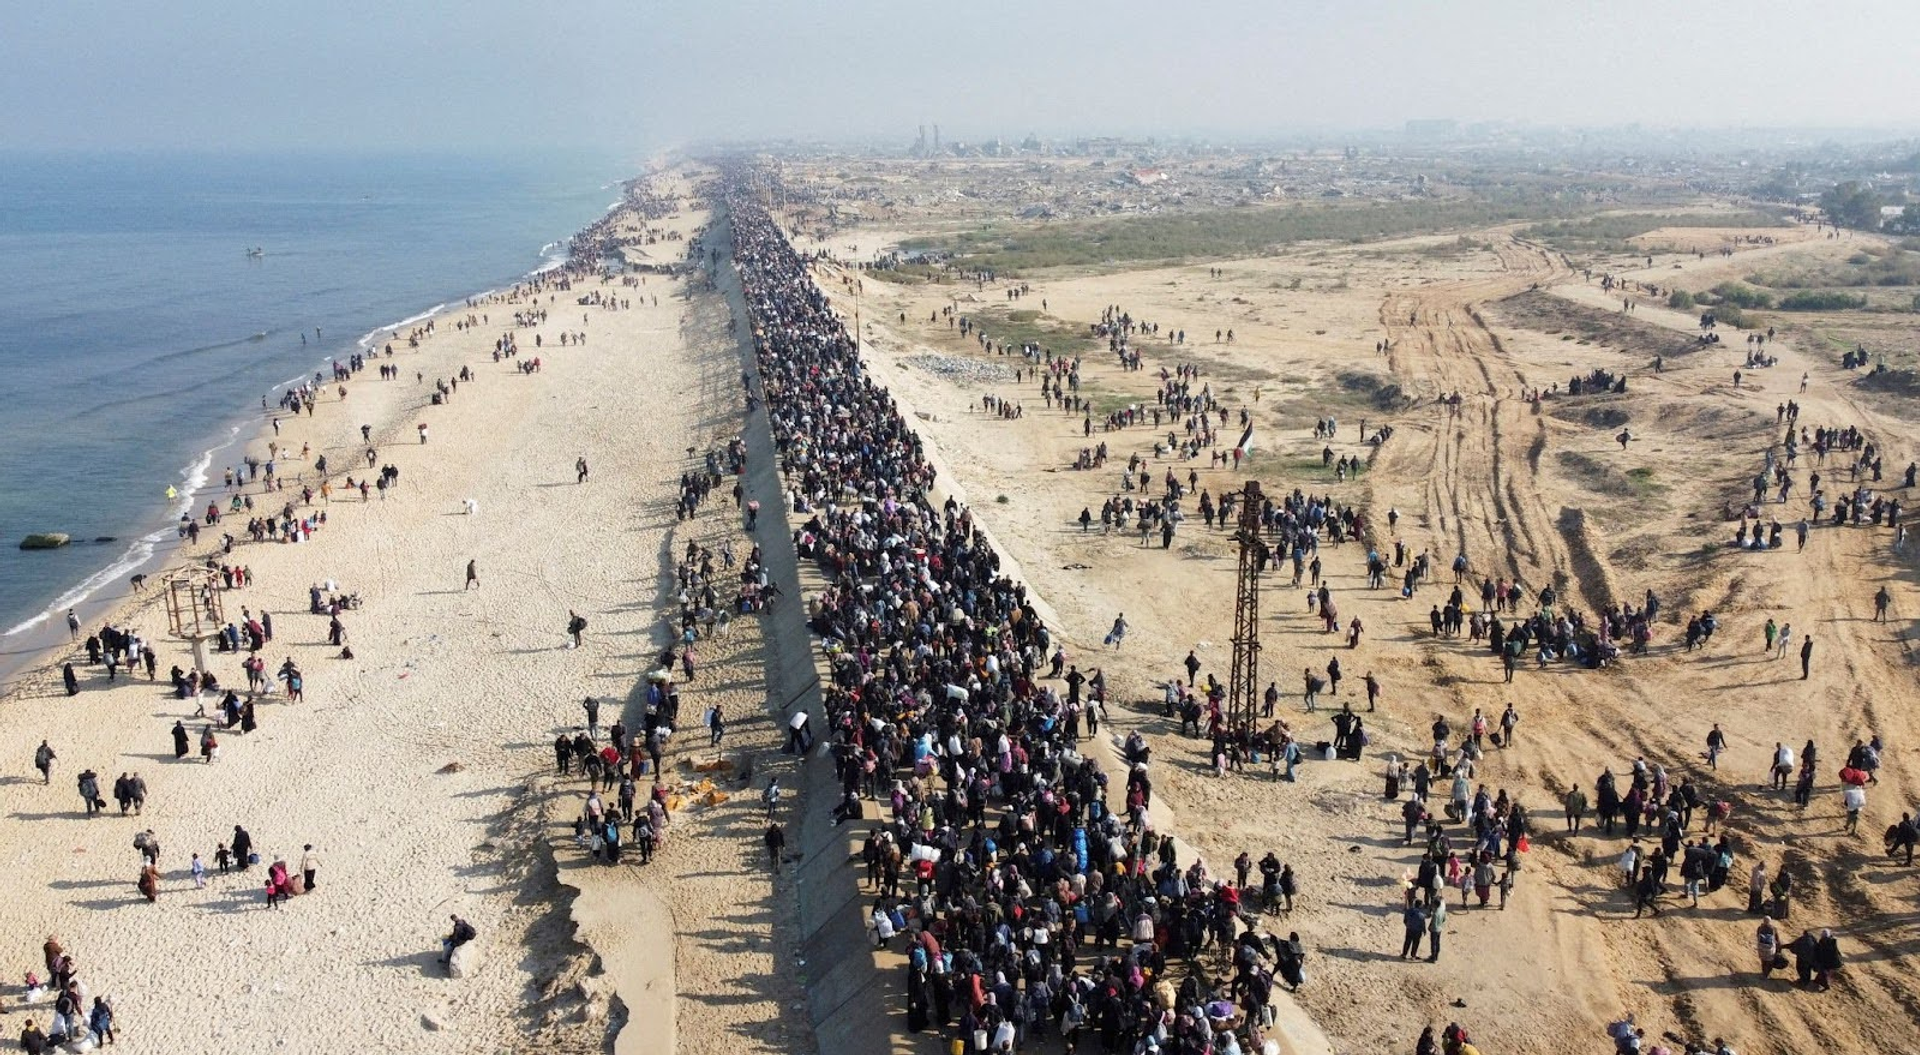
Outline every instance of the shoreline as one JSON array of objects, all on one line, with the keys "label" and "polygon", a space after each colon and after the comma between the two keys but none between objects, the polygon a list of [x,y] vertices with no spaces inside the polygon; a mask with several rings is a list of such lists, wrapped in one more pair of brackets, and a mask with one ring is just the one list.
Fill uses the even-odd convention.
[{"label": "shoreline", "polygon": [[[256,409],[250,406],[224,421],[225,440],[204,448],[198,458],[175,471],[177,495],[169,500],[166,512],[132,525],[122,537],[133,537],[117,556],[65,588],[42,607],[0,632],[0,697],[34,681],[40,666],[54,663],[54,654],[69,641],[62,637],[64,612],[73,610],[84,628],[122,621],[126,613],[140,609],[140,596],[126,585],[136,573],[157,579],[181,563],[197,561],[219,547],[210,543],[205,552],[182,556],[189,544],[175,532],[182,516],[191,515],[209,495],[220,495],[224,489],[213,483],[212,467],[224,452],[262,446],[271,436],[273,419],[290,412],[269,406]],[[312,368],[274,385],[264,395],[268,398],[305,382],[312,372],[325,373],[330,364],[364,354],[370,361],[383,333],[396,340],[402,331],[428,322],[569,266],[577,231],[566,238],[543,243],[536,252],[542,263],[502,286],[496,285],[462,296],[454,296],[390,324],[371,328],[333,353],[322,353]],[[644,172],[614,184],[621,195],[580,231],[592,230],[628,204],[627,188],[645,177]],[[112,593],[115,582],[122,583],[125,593]]]},{"label": "shoreline", "polygon": [[[257,582],[222,592],[230,617],[244,605],[274,615],[275,633],[262,658],[296,658],[307,676],[307,702],[261,697],[257,732],[224,731],[217,764],[155,752],[175,719],[200,730],[194,704],[139,676],[109,683],[102,667],[81,665],[81,694],[63,695],[56,665],[29,662],[5,693],[14,755],[47,738],[59,753],[50,789],[26,780],[0,785],[11,818],[0,838],[22,868],[18,894],[0,917],[37,934],[52,931],[87,961],[92,991],[109,993],[139,1044],[190,1046],[210,992],[220,992],[220,1035],[299,1044],[343,1026],[342,1041],[421,1050],[470,1050],[477,1038],[503,1036],[515,1050],[602,1051],[621,963],[600,958],[571,923],[566,878],[541,853],[537,773],[551,762],[542,738],[577,721],[580,695],[623,693],[641,680],[628,646],[658,632],[652,603],[635,606],[629,571],[603,555],[630,546],[669,505],[680,423],[706,410],[689,404],[652,430],[599,392],[608,373],[633,371],[642,348],[663,355],[647,376],[684,388],[701,367],[678,351],[689,335],[682,280],[654,278],[660,300],[610,308],[596,298],[625,288],[584,265],[572,276],[542,272],[533,285],[444,309],[431,336],[355,373],[347,383],[350,414],[328,383],[312,415],[284,415],[279,442],[329,457],[332,502],[318,494],[299,513],[328,521],[305,543],[252,542],[239,523],[301,498],[293,479],[308,463],[288,458],[280,492],[245,487],[260,509],[230,516],[196,547],[169,546],[155,556],[177,565],[217,551],[222,529],[238,536],[230,563],[251,566]],[[237,821],[253,831],[264,860],[297,859],[308,841],[323,855],[317,891],[270,913],[244,877],[213,876],[204,891],[185,873],[189,850],[209,863],[219,834]],[[152,783],[144,818],[84,817],[71,793],[74,774],[90,766],[103,780],[130,769]],[[488,955],[479,976],[450,981],[431,964],[449,910],[475,919]],[[166,666],[192,662],[156,619],[159,591],[100,591],[118,624],[144,631]],[[354,659],[342,659],[305,603],[308,583],[337,578],[366,603],[347,613]],[[167,847],[157,903],[144,905],[120,863],[133,824],[152,827]],[[340,486],[341,475],[361,476],[359,423],[373,423],[379,460],[405,468],[404,483],[368,501]],[[585,647],[565,650],[556,621],[571,606],[594,617]],[[451,554],[479,559],[485,592],[444,589],[460,571]],[[505,685],[524,682],[551,688],[535,706],[503,706]],[[595,463],[592,484],[576,484],[571,467],[576,447]],[[554,317],[521,327],[510,316],[536,303]],[[512,333],[520,355],[489,361],[488,348]],[[240,656],[215,652],[210,665],[228,682]],[[434,377],[450,381],[453,398],[433,404]],[[427,379],[378,379],[380,363]],[[256,445],[272,435],[270,425],[234,440]],[[416,442],[415,422],[432,422],[432,443]],[[204,961],[189,980],[168,965]],[[616,918],[631,926],[636,908],[621,900]],[[561,346],[558,333],[578,331],[591,340]],[[677,937],[684,928],[668,921],[651,934]],[[710,852],[732,856],[731,840],[715,840]]]}]

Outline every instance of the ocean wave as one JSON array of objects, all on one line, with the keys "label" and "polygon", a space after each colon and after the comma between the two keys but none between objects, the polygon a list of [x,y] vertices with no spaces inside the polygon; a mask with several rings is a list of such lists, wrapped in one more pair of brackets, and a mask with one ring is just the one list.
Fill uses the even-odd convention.
[{"label": "ocean wave", "polygon": [[449,307],[449,303],[442,302],[426,310],[407,317],[391,324],[375,328],[362,335],[355,344],[363,351],[370,351],[380,340],[382,334],[394,333],[432,318]]},{"label": "ocean wave", "polygon": [[80,383],[84,385],[105,385],[131,372],[143,371],[153,367],[176,363],[182,360],[257,343],[267,338],[274,331],[268,330],[244,336],[191,347],[162,352],[152,357],[118,366],[112,370],[95,376]]},{"label": "ocean wave", "polygon": [[119,580],[152,559],[160,541],[165,538],[166,532],[155,532],[131,543],[117,560],[90,575],[55,599],[46,609],[6,630],[0,637],[10,637],[27,631],[46,622],[57,613],[73,607],[108,585]]},{"label": "ocean wave", "polygon": [[[156,340],[134,331],[132,340],[100,341],[102,352],[71,356],[73,376],[99,375],[77,385],[97,390],[75,405],[101,400],[75,415],[83,426],[93,427],[103,420],[138,428],[157,421],[187,431],[168,463],[141,466],[138,480],[113,503],[102,529],[136,541],[89,545],[70,555],[70,572],[36,582],[28,598],[9,588],[19,606],[5,606],[1,634],[13,646],[28,629],[60,623],[66,609],[90,598],[86,610],[124,596],[126,577],[144,565],[159,567],[174,559],[177,518],[207,504],[213,465],[237,460],[236,439],[251,444],[266,420],[281,413],[270,405],[283,392],[326,372],[331,357],[344,362],[350,354],[378,349],[391,331],[401,332],[462,304],[457,296],[364,334],[356,346],[341,343],[351,336],[351,325],[367,319],[365,283],[328,273],[337,254],[328,242],[319,249],[291,247],[269,251],[267,272],[282,271],[271,263],[301,257],[316,281],[299,286],[267,285],[258,292],[281,298],[278,306],[201,315],[199,325],[213,324],[197,334],[191,327]],[[511,239],[489,249],[488,266],[477,276],[498,286],[468,296],[477,300],[534,279],[565,263],[568,234],[540,245],[535,260],[527,260],[527,240]],[[625,187],[621,180],[567,201],[567,222],[590,223],[592,198]],[[98,328],[92,299],[80,310],[53,317],[59,326],[79,332]],[[407,270],[408,289],[424,289],[427,295],[398,302],[427,303],[458,288],[423,283]],[[212,420],[159,413],[170,404],[216,407]],[[314,321],[341,320],[322,343],[311,332]],[[272,374],[289,367],[297,371],[272,390],[247,388],[268,383]],[[331,352],[335,354],[303,369],[294,361]],[[157,494],[171,481],[182,493],[170,501]],[[196,457],[190,451],[202,439],[214,445]],[[475,277],[464,262],[450,273]],[[142,283],[133,295],[144,298],[152,292]],[[255,402],[263,391],[270,391],[265,408]],[[346,244],[354,244],[359,231],[349,230]],[[49,604],[44,599],[63,587],[65,591]],[[146,377],[157,365],[160,381]],[[218,389],[222,398],[210,399],[207,393]],[[236,375],[250,380],[234,386]]]},{"label": "ocean wave", "polygon": [[267,330],[241,337],[195,347],[167,352],[147,360],[142,365],[148,366],[170,362],[210,352],[219,351],[259,342],[271,335],[273,331]]},{"label": "ocean wave", "polygon": [[51,610],[40,613],[0,633],[0,637],[9,637],[29,630],[47,621],[51,615]]},{"label": "ocean wave", "polygon": [[[152,560],[161,544],[177,532],[172,523],[142,536],[127,546],[117,559],[89,575],[54,599],[44,610],[0,633],[0,637],[9,637],[25,632],[46,622],[56,614],[82,603],[104,588],[123,579]],[[176,499],[169,512],[170,521],[176,522],[193,509],[208,483],[211,466],[217,455],[233,446],[240,436],[243,427],[237,424],[230,427],[225,441],[208,448],[190,465],[180,470],[183,486],[179,487]]]},{"label": "ocean wave", "polygon": [[[59,595],[45,609],[1,632],[0,637],[12,637],[39,626],[131,574],[154,559],[162,544],[175,535],[179,518],[191,514],[206,490],[214,460],[238,441],[244,425],[231,425],[224,440],[206,449],[199,458],[179,471],[182,483],[169,510],[169,523],[129,544],[119,557]],[[447,311],[453,302],[443,302],[394,322],[368,331],[355,344],[363,352],[371,352],[387,334],[405,330]],[[261,338],[252,335],[169,352],[146,362],[161,363],[255,343]],[[565,241],[553,240],[540,246],[541,265],[527,273],[527,277],[539,276],[565,265],[570,258]],[[152,400],[177,398],[178,392],[142,392],[89,409],[89,414]],[[277,385],[274,390],[288,390],[308,381],[312,374],[305,371]],[[340,357],[326,356],[316,362],[316,370],[323,373]],[[497,288],[474,293],[467,299],[478,300],[501,291]],[[218,379],[210,378],[195,387],[203,387]]]},{"label": "ocean wave", "polygon": [[232,447],[238,439],[242,426],[237,424],[230,427],[226,440],[206,449],[194,463],[181,471],[184,484],[179,490],[178,501],[169,514],[175,520],[191,511],[195,504],[198,495],[207,485],[210,473],[210,466],[216,455]]},{"label": "ocean wave", "polygon": [[198,380],[172,388],[133,390],[133,394],[120,398],[99,402],[73,413],[71,421],[89,420],[111,412],[123,412],[128,408],[156,402],[176,402],[200,390],[221,385],[225,380],[217,375],[209,375]]}]

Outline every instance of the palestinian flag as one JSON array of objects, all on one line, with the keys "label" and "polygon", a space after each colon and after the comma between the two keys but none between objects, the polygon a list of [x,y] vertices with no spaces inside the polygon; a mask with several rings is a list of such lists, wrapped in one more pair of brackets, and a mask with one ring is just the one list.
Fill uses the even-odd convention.
[{"label": "palestinian flag", "polygon": [[1254,448],[1254,425],[1251,418],[1242,433],[1234,449],[1234,453],[1242,459],[1249,457]]}]

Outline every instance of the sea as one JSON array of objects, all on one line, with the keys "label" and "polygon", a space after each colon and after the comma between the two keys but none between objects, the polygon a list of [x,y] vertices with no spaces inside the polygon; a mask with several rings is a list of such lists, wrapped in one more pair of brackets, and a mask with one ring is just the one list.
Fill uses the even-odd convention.
[{"label": "sea", "polygon": [[[127,593],[130,574],[154,566],[175,543],[175,525],[194,497],[265,421],[260,399],[362,349],[394,328],[561,262],[568,237],[608,210],[640,165],[630,159],[580,153],[527,151],[505,155],[0,153],[0,665],[64,635],[64,612],[74,605],[96,608]],[[62,550],[22,551],[18,541],[35,532],[66,532],[75,542]]]}]

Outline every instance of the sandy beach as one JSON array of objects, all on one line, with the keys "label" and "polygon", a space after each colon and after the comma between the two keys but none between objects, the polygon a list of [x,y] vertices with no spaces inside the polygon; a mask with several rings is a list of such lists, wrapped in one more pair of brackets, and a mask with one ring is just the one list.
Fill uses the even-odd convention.
[{"label": "sandy beach", "polygon": [[[156,582],[115,623],[134,628],[159,652],[157,683],[81,666],[81,693],[68,699],[53,669],[9,696],[2,753],[18,762],[3,789],[0,842],[16,876],[0,918],[16,936],[11,981],[41,967],[39,942],[57,934],[91,995],[110,994],[124,1045],[149,1052],[237,1044],[303,1049],[602,1051],[610,1027],[634,1018],[627,1045],[672,1036],[672,1005],[641,983],[623,1004],[612,985],[633,972],[675,984],[661,938],[748,896],[692,881],[648,901],[596,902],[602,884],[558,830],[578,813],[577,785],[551,783],[553,736],[584,723],[581,700],[600,696],[607,723],[624,710],[664,637],[657,611],[675,552],[691,537],[711,543],[741,527],[719,501],[688,524],[675,523],[671,502],[689,454],[737,434],[738,349],[724,342],[725,305],[657,274],[632,289],[598,279],[445,312],[416,349],[396,341],[397,380],[379,380],[371,363],[338,393],[326,383],[313,415],[282,415],[277,443],[328,457],[335,485],[325,525],[303,544],[241,543],[230,559],[251,569],[254,586],[224,592],[226,612],[272,613],[274,637],[262,654],[271,671],[291,657],[305,674],[305,703],[262,698],[257,732],[221,731],[218,761],[174,760],[168,730],[183,719],[197,743],[204,721],[169,691],[166,670],[190,655],[167,631]],[[697,699],[728,704],[735,724],[726,748],[743,758],[775,733],[756,715],[758,636],[747,626],[704,660],[701,678],[730,683]],[[122,772],[140,775],[149,788],[143,816],[85,816],[74,782],[84,768],[98,772],[103,793]],[[691,815],[652,870],[723,866],[750,849],[694,837]],[[476,975],[452,981],[435,962],[453,912],[475,923],[483,964]],[[353,660],[326,644],[327,617],[308,615],[308,586],[330,579],[363,602],[343,615]],[[307,844],[319,858],[315,890],[268,911],[263,866],[281,858],[297,869]],[[361,425],[371,425],[380,463],[402,471],[390,496],[347,494],[340,475],[363,476]],[[689,203],[654,223],[654,254],[676,261],[707,215]],[[132,837],[150,828],[161,845],[158,903],[148,905],[133,888],[141,862]],[[264,864],[221,876],[213,852],[241,824]],[[563,883],[581,889],[582,935],[634,950],[601,963],[575,936]],[[679,979],[719,994],[739,972],[703,966],[696,957]],[[58,753],[49,787],[29,765],[42,738]],[[13,998],[5,1006],[8,1030],[51,1012]],[[244,686],[237,655],[216,653],[213,668],[225,684]],[[446,405],[429,406],[433,383],[467,368]],[[590,620],[581,649],[566,648],[569,609]],[[513,332],[520,356],[494,362],[493,340]],[[281,465],[284,477],[318,482],[310,460]],[[537,303],[547,320],[515,329],[511,315]],[[574,299],[596,291],[631,307],[579,306]],[[194,852],[213,874],[199,890],[188,873]],[[299,491],[267,495],[249,488],[262,513]],[[462,589],[467,561],[477,562],[479,589]],[[589,459],[591,480],[576,484],[575,458]],[[561,332],[587,334],[585,344],[557,345]],[[262,458],[271,431],[248,448]]]},{"label": "sandy beach", "polygon": [[[858,308],[866,364],[925,442],[934,500],[963,504],[1080,669],[1102,671],[1114,697],[1089,754],[1122,771],[1121,739],[1138,732],[1156,751],[1151,825],[1222,876],[1238,853],[1277,853],[1301,875],[1301,907],[1267,926],[1301,934],[1310,983],[1275,999],[1282,1052],[1400,1051],[1423,1026],[1461,1021],[1498,1051],[1573,1051],[1627,1012],[1656,1032],[1897,1051],[1909,1025],[1900,924],[1913,873],[1886,866],[1875,841],[1910,793],[1909,722],[1887,702],[1909,689],[1907,622],[1872,620],[1871,589],[1889,582],[1900,613],[1912,600],[1887,531],[1816,526],[1803,550],[1733,551],[1726,519],[1792,397],[1805,425],[1866,429],[1895,479],[1914,454],[1905,406],[1863,399],[1829,358],[1787,331],[1767,348],[1779,361],[1734,387],[1735,348],[1693,346],[1694,316],[1642,294],[1633,309],[1510,223],[1455,236],[1330,246],[1207,264],[1060,271],[1014,282],[922,283],[824,261],[810,272],[850,328]],[[218,761],[174,760],[168,730],[206,724],[165,683],[186,647],[167,638],[158,590],[118,599],[120,615],[159,651],[157,683],[81,665],[77,697],[47,668],[8,696],[0,843],[19,877],[0,917],[15,932],[14,974],[39,968],[39,942],[57,935],[92,995],[110,994],[132,1051],[257,1042],[295,1050],[800,1052],[845,1047],[932,1050],[902,1028],[904,955],[870,948],[855,826],[834,825],[832,769],[783,755],[784,705],[817,702],[821,662],[804,607],[832,584],[788,544],[772,434],[741,402],[745,306],[731,266],[713,272],[590,279],[444,312],[415,349],[396,341],[394,381],[367,370],[248,447],[312,448],[282,472],[315,484],[311,456],[327,455],[337,486],[311,541],[238,545],[255,584],[223,593],[227,612],[273,613],[267,671],[292,658],[305,675],[306,703],[262,697],[257,732],[222,731]],[[1156,480],[1170,471],[1217,496],[1257,478],[1270,494],[1298,487],[1366,512],[1376,546],[1430,552],[1441,570],[1412,596],[1365,586],[1364,544],[1324,545],[1322,579],[1366,630],[1356,643],[1325,632],[1282,565],[1266,577],[1262,673],[1303,743],[1331,737],[1331,711],[1364,704],[1363,674],[1384,684],[1362,762],[1305,761],[1297,783],[1214,773],[1208,745],[1160,714],[1161,691],[1187,653],[1224,678],[1234,590],[1232,541],[1191,516],[1166,544],[1078,519],[1120,493],[1118,468],[1136,453]],[[640,723],[648,674],[677,630],[676,568],[690,545],[746,553],[758,541],[789,600],[702,642],[659,779],[675,809],[652,863],[600,864],[575,833],[589,785],[554,771],[553,740],[583,726],[583,698],[600,700],[600,725]],[[1427,754],[1430,726],[1511,705],[1523,716],[1511,748],[1489,751],[1474,781],[1525,805],[1534,841],[1508,900],[1454,911],[1438,962],[1408,965],[1392,955],[1418,848],[1401,844],[1401,796],[1381,794],[1386,764]],[[1738,856],[1728,890],[1643,922],[1617,876],[1623,837],[1561,831],[1561,797],[1641,758],[1729,803]],[[1524,661],[1510,684],[1486,646],[1429,629],[1462,552],[1471,600],[1485,576],[1554,588],[1591,613],[1657,593],[1663,608],[1649,651],[1599,671]],[[1820,997],[1749,979],[1753,923],[1739,905],[1754,861],[1797,878],[1792,933],[1831,926],[1851,952],[1845,987]],[[1105,413],[1154,404],[1161,368],[1187,367],[1227,406],[1246,408],[1261,438],[1239,469],[1155,451],[1166,429],[1103,425]],[[1838,788],[1825,776],[1806,810],[1765,786],[1773,743],[1816,739],[1827,761],[1875,733],[1890,743],[1858,838],[1841,832]],[[1728,232],[1676,222],[1616,272],[1634,282],[1706,287],[1761,261],[1845,254],[1794,231],[1736,261],[1704,254]],[[715,216],[693,190],[712,170],[689,165],[654,177],[656,216],[617,215],[631,264],[671,265]],[[1049,407],[1023,357],[981,341],[1015,327],[1072,349],[1093,416]],[[317,890],[269,910],[259,868],[221,876],[212,850],[244,825],[265,863],[318,854]],[[737,438],[749,451],[742,492],[768,506],[751,532],[724,484],[688,520],[673,515],[681,477]],[[1142,338],[1143,370],[1121,370],[1087,330],[1111,306],[1193,331],[1188,344]],[[90,767],[104,788],[129,772],[150,788],[143,815],[85,817],[73,780]],[[306,608],[309,585],[331,580],[364,602],[344,614],[350,661]],[[788,866],[770,875],[759,791],[771,777],[787,788]],[[1768,615],[1818,636],[1808,678],[1757,643]],[[872,256],[913,229],[895,218],[798,244]],[[476,924],[479,971],[454,980],[435,961],[452,913]],[[1603,363],[1632,375],[1628,394],[1529,399]],[[363,470],[363,424],[401,483],[364,501],[336,481]],[[150,828],[162,846],[157,904],[140,898],[133,835]],[[1307,714],[1301,675],[1335,657],[1349,681]],[[1704,653],[1679,647],[1688,615],[1711,609],[1724,629]],[[47,787],[29,765],[42,738],[59,754]],[[1082,450],[1104,442],[1108,468],[1074,470]],[[1715,724],[1729,745],[1715,769],[1701,755]],[[8,1000],[6,1029],[49,1012]],[[715,705],[727,718],[717,747],[699,721]],[[223,683],[244,684],[235,654],[213,661]],[[1131,628],[1123,649],[1101,643],[1119,613]],[[568,612],[588,619],[581,648],[568,648]],[[511,330],[519,356],[496,361],[489,349]],[[194,852],[214,871],[202,890],[187,871]],[[467,369],[442,406],[429,395]]]}]

